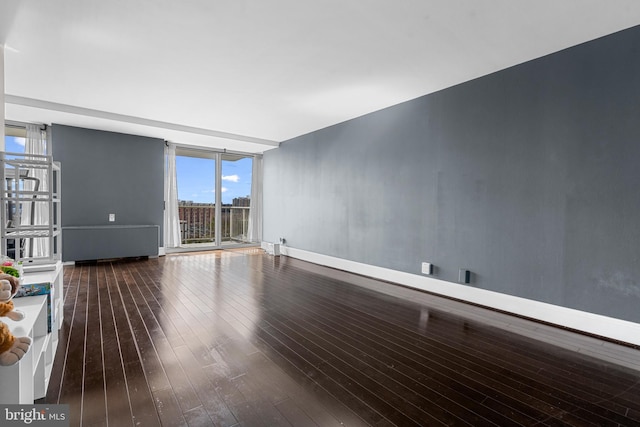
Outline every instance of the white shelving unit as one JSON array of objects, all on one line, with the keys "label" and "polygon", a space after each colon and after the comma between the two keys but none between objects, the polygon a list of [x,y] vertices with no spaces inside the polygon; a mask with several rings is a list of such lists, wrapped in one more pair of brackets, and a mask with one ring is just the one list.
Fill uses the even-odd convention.
[{"label": "white shelving unit", "polygon": [[[45,295],[27,296],[13,299],[15,308],[25,312],[25,318],[21,321],[15,322],[7,318],[2,318],[15,336],[29,336],[33,341],[27,354],[16,364],[12,366],[0,366],[0,382],[3,386],[0,390],[0,404],[33,404],[35,400],[45,397],[48,386],[59,339],[59,330],[62,324],[63,318],[62,283],[62,262],[56,262],[53,270],[24,274],[24,284],[48,284],[50,288],[49,296]],[[51,314],[51,332],[48,331],[48,322],[49,310]]]},{"label": "white shelving unit", "polygon": [[[61,215],[60,196],[60,165],[53,161],[52,156],[17,153],[0,152],[0,177],[2,209],[0,209],[0,237],[2,241],[2,253],[23,263],[25,268],[38,265],[54,265],[61,257],[61,234],[60,219]],[[43,253],[38,253],[36,246],[44,247]]]}]

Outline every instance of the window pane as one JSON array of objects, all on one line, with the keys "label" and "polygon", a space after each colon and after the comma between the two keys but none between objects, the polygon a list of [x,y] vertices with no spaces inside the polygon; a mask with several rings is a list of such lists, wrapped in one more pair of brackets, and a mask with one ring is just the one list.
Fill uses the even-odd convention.
[{"label": "window pane", "polygon": [[16,153],[25,153],[25,144],[26,138],[19,136],[15,136],[9,133],[9,131],[15,128],[5,128],[5,152]]},{"label": "window pane", "polygon": [[205,243],[215,243],[215,159],[186,156],[176,156],[176,163],[178,194],[179,215],[181,227],[181,234],[182,244]]},{"label": "window pane", "polygon": [[252,176],[252,166],[253,158],[249,156],[225,154],[222,157],[222,169],[221,173],[222,187],[222,223],[221,236],[223,244],[243,243],[248,242],[248,229],[250,209],[250,203]]}]

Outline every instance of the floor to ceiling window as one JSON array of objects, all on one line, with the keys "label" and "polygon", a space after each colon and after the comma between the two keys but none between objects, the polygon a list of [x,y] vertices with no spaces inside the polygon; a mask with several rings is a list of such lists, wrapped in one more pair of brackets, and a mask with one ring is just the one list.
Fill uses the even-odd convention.
[{"label": "floor to ceiling window", "polygon": [[251,156],[247,156],[223,153],[222,156],[222,166],[221,177],[222,183],[221,190],[222,202],[221,217],[222,221],[221,234],[221,244],[248,243],[248,231],[250,212],[251,185],[252,183],[252,165],[253,159]]},{"label": "floor to ceiling window", "polygon": [[178,204],[180,223],[181,245],[195,244],[216,244],[215,222],[216,184],[216,163],[215,154],[203,152],[187,152],[181,151],[176,153],[176,167],[178,190]]},{"label": "floor to ceiling window", "polygon": [[[25,126],[9,125],[5,127],[5,153],[25,153],[26,135],[26,130]],[[24,215],[21,208],[21,204],[9,200],[4,207],[5,211],[5,218],[7,218],[7,227],[11,224],[19,223]],[[19,251],[19,256],[24,258],[25,254],[24,240],[18,240],[22,243],[17,250],[16,246],[16,242],[13,238],[6,241],[6,247],[3,246],[4,254],[12,258],[16,258],[18,249]],[[3,191],[11,189],[10,181],[5,182],[6,188],[2,187]],[[9,154],[5,154],[7,159],[17,158]],[[19,186],[21,181],[17,179]]]},{"label": "floor to ceiling window", "polygon": [[176,172],[181,243],[181,248],[193,248],[229,246],[250,243],[249,232],[249,221],[251,208],[253,155],[223,153],[185,148],[176,148]]}]

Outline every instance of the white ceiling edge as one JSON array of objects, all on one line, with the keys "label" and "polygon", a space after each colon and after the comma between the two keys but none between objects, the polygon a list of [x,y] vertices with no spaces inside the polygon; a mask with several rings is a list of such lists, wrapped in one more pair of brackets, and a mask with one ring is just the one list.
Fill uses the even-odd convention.
[{"label": "white ceiling edge", "polygon": [[565,0],[494,0],[482,3],[475,0],[409,0],[401,2],[355,0],[244,2],[224,0],[158,1],[151,10],[145,2],[110,2],[102,0],[0,0],[0,44],[6,43],[5,66],[6,93],[41,103],[23,104],[7,103],[7,118],[18,121],[54,123],[155,137],[190,145],[238,151],[262,152],[273,147],[250,138],[285,141],[554,53],[640,24],[640,0]]},{"label": "white ceiling edge", "polygon": [[66,112],[15,104],[6,102],[5,119],[9,121],[44,124],[50,125],[55,124],[148,137],[161,139],[174,143],[186,146],[233,151],[251,154],[258,154],[277,147],[277,143],[269,144],[249,142],[237,139],[202,134],[124,121]]}]

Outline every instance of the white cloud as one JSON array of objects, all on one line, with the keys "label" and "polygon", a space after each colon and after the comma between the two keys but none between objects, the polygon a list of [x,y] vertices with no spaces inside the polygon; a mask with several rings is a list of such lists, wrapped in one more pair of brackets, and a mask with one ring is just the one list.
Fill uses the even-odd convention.
[{"label": "white cloud", "polygon": [[239,182],[240,177],[236,174],[232,175],[222,176],[222,180],[224,181],[237,182],[235,183]]},{"label": "white cloud", "polygon": [[[215,189],[211,190],[204,190],[201,192],[206,193],[215,193]],[[227,189],[229,188],[224,187],[221,187],[221,192],[223,193],[229,190]]]}]

